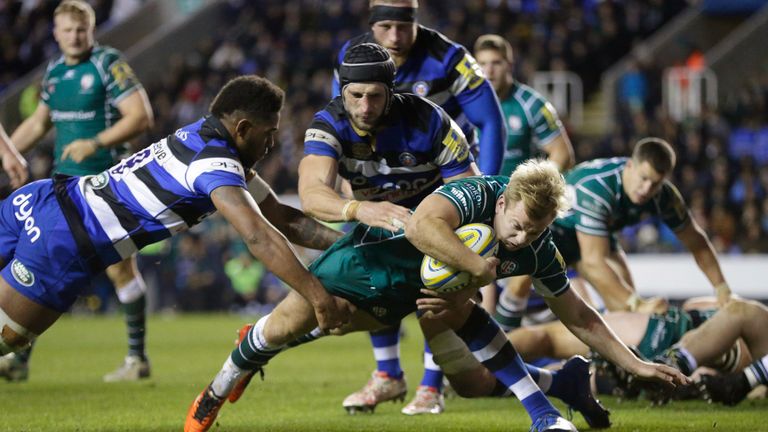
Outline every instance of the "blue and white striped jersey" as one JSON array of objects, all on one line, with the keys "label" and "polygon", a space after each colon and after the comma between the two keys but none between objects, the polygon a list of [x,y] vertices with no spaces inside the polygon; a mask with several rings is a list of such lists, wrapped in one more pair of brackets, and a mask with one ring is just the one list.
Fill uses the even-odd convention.
[{"label": "blue and white striped jersey", "polygon": [[443,184],[442,179],[456,176],[468,170],[473,159],[465,137],[458,125],[439,107],[427,100],[412,94],[395,94],[389,112],[383,120],[382,126],[372,135],[354,128],[346,114],[340,97],[334,98],[323,111],[317,112],[305,135],[305,154],[331,157],[339,161],[339,175],[350,182],[356,199],[371,201],[388,201],[407,207],[413,207],[436,188]]},{"label": "blue and white striped jersey", "polygon": [[[232,186],[246,188],[245,171],[233,140],[221,122],[213,116],[207,116],[192,124],[180,128],[173,134],[136,153],[98,175],[67,178],[64,183],[66,192],[63,196],[66,202],[62,207],[69,223],[80,221],[82,230],[73,229],[79,248],[88,257],[89,244],[105,266],[128,257],[143,247],[193,226],[216,210],[209,196],[219,186]],[[268,192],[268,186],[260,181],[256,201],[262,201]]]}]

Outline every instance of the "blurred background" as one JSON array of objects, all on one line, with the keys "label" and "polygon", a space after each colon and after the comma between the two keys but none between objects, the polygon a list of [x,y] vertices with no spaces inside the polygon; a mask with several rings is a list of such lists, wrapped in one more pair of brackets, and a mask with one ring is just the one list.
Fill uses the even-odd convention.
[{"label": "blurred background", "polygon": [[[765,0],[420,0],[419,22],[470,48],[479,34],[498,33],[510,41],[515,51],[515,78],[536,88],[556,106],[572,140],[578,162],[598,157],[626,156],[637,139],[653,134],[669,141],[679,154],[674,179],[699,224],[705,229],[721,257],[725,273],[735,293],[766,299],[768,290],[757,275],[768,268],[768,66],[762,43],[768,38],[768,8]],[[281,86],[287,93],[277,149],[257,167],[260,174],[286,202],[296,205],[297,167],[303,151],[304,132],[313,117],[330,99],[333,58],[344,41],[368,30],[368,2],[364,0],[109,0],[91,2],[97,13],[97,41],[122,50],[148,92],[156,118],[154,130],[134,141],[135,148],[144,147],[205,114],[212,97],[228,79],[241,74],[261,74]],[[149,286],[149,306],[154,311],[232,310],[248,313],[265,313],[286,294],[287,287],[252,258],[233,230],[221,218],[211,217],[191,232],[144,249],[140,256],[140,268]],[[52,14],[58,2],[40,0],[0,1],[0,121],[9,133],[36,107],[44,64],[59,53],[52,35]],[[705,280],[672,233],[656,219],[625,230],[621,240],[636,274],[638,292],[680,298],[712,292]],[[78,303],[77,311],[104,312],[117,307],[107,278],[94,283],[93,294]],[[46,178],[50,175],[52,138],[27,155],[34,179]],[[0,175],[2,197],[9,192],[7,177]],[[314,255],[302,251],[308,262]]]}]

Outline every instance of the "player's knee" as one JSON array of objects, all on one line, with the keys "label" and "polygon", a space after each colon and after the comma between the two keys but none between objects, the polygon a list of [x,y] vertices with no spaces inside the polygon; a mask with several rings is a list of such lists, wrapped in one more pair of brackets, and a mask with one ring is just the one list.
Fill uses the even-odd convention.
[{"label": "player's knee", "polygon": [[471,370],[466,370],[456,374],[450,374],[446,373],[446,377],[450,383],[452,388],[460,397],[467,398],[471,398],[486,397],[492,394],[496,379],[486,368],[479,366]]},{"label": "player's knee", "polygon": [[7,323],[0,323],[0,356],[21,350],[29,346],[34,339],[34,336],[28,331],[19,331],[18,327],[20,326],[5,322]]}]

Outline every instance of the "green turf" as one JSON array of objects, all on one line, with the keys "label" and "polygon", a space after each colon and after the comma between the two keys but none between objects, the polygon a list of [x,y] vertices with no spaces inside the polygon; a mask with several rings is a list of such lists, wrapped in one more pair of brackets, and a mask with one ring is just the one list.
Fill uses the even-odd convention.
[{"label": "green turf", "polygon": [[[188,405],[218,370],[232,346],[236,330],[247,319],[234,316],[186,316],[154,317],[149,322],[149,350],[153,368],[152,379],[136,383],[104,384],[100,377],[117,365],[125,352],[124,325],[119,317],[64,317],[40,339],[33,357],[30,381],[22,384],[0,383],[0,431],[181,431]],[[341,407],[341,400],[364,383],[373,367],[367,335],[356,334],[338,338],[328,338],[280,355],[267,369],[265,382],[255,381],[236,405],[227,404],[221,411],[217,431],[527,431],[530,423],[519,403],[512,399],[447,400],[447,413],[439,416],[406,417],[398,412],[402,404],[387,403],[379,407],[374,415],[348,416]],[[606,405],[613,410],[614,431],[768,431],[768,401],[746,402],[735,408],[726,408],[697,402],[675,403],[666,407],[651,409],[645,402],[621,403],[606,397]],[[413,390],[421,376],[421,341],[413,320],[408,320],[406,337],[402,346],[404,366]],[[575,420],[576,427],[587,428],[583,420],[577,413]]]}]

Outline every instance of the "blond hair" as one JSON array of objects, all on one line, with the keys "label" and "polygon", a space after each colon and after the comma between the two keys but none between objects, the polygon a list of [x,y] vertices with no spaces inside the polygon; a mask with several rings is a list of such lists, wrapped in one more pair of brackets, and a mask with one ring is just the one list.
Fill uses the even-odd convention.
[{"label": "blond hair", "polygon": [[554,163],[550,161],[538,159],[531,159],[518,166],[511,175],[510,180],[504,192],[505,205],[510,205],[514,202],[522,202],[527,215],[533,220],[541,220],[555,216],[561,216],[569,209],[570,205],[566,196],[566,181]]},{"label": "blond hair", "polygon": [[58,5],[54,11],[54,17],[63,14],[70,14],[76,17],[76,18],[85,22],[89,25],[89,28],[95,28],[95,12],[91,5],[82,0],[64,0]]},{"label": "blond hair", "polygon": [[369,0],[369,8],[375,6],[387,6],[404,7],[408,7],[419,8],[418,0]]},{"label": "blond hair", "polygon": [[486,34],[480,36],[475,42],[473,51],[476,56],[479,51],[488,50],[495,50],[509,63],[513,63],[513,50],[509,42],[501,36],[494,34]]}]

